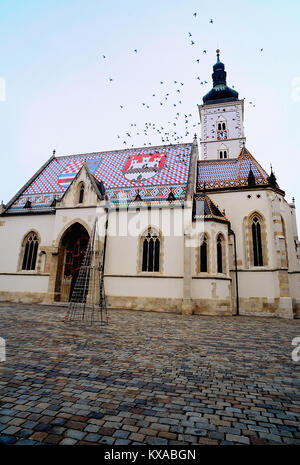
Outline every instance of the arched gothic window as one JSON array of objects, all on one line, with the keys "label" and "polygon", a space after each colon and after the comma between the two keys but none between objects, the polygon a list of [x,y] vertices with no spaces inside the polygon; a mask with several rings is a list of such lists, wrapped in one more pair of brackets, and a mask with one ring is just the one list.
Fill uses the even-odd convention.
[{"label": "arched gothic window", "polygon": [[220,233],[217,238],[217,272],[219,273],[223,273],[223,249],[222,251],[223,243],[223,239]]},{"label": "arched gothic window", "polygon": [[282,217],[281,218],[282,235],[279,239],[280,252],[281,266],[282,267],[288,267],[288,256],[286,238],[286,233],[284,221]]},{"label": "arched gothic window", "polygon": [[142,251],[142,271],[153,272],[158,272],[160,267],[159,258],[160,260],[160,241],[159,234],[155,231],[150,228],[145,236],[144,235],[142,246],[143,244]]},{"label": "arched gothic window", "polygon": [[31,231],[25,240],[24,251],[23,259],[22,264],[22,270],[35,270],[37,257],[38,246],[39,244],[37,234]]},{"label": "arched gothic window", "polygon": [[79,189],[79,196],[78,203],[83,203],[84,197],[84,192],[85,188],[83,183],[81,183]]},{"label": "arched gothic window", "polygon": [[262,247],[261,228],[260,221],[258,217],[259,216],[254,216],[252,222],[252,233],[253,255],[253,265],[256,266],[263,266],[263,252]]},{"label": "arched gothic window", "polygon": [[208,270],[208,251],[207,238],[205,235],[201,237],[200,244],[200,272],[207,272]]}]

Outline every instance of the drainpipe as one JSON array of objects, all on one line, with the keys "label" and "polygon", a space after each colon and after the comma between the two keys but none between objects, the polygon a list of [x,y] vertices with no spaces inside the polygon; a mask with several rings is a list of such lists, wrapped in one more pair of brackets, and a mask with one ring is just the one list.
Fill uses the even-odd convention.
[{"label": "drainpipe", "polygon": [[238,316],[239,314],[239,299],[238,280],[237,259],[236,246],[236,237],[234,232],[229,226],[229,234],[232,234],[234,239],[234,253],[235,271],[235,275],[236,293],[236,312],[234,316]]},{"label": "drainpipe", "polygon": [[103,254],[103,260],[102,264],[103,274],[103,279],[104,277],[105,262],[106,250],[107,239],[108,221],[108,217],[109,209],[107,205],[105,209],[106,211],[106,216],[105,233],[104,237]]}]

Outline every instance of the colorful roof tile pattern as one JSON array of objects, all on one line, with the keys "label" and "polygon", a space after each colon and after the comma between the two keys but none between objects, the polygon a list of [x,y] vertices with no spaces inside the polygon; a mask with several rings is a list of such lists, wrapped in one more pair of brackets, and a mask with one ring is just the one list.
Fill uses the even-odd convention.
[{"label": "colorful roof tile pattern", "polygon": [[203,193],[196,193],[194,197],[195,203],[193,207],[193,219],[216,219],[225,221],[229,221],[225,215],[213,201],[209,196],[202,192]]},{"label": "colorful roof tile pattern", "polygon": [[243,147],[239,155],[236,159],[208,160],[203,160],[198,162],[198,168],[197,191],[224,188],[229,188],[248,185],[248,178],[250,167],[255,177],[255,185],[268,185],[269,183],[267,173],[259,164],[247,149]]},{"label": "colorful roof tile pattern", "polygon": [[57,157],[52,159],[11,205],[9,210],[16,211],[21,211],[29,199],[31,203],[31,210],[50,208],[54,199],[60,199],[69,186],[84,163],[97,181],[103,181],[109,201],[116,202],[135,199],[138,191],[143,200],[166,200],[172,189],[175,198],[183,201],[186,197],[193,144],[181,144],[177,145],[139,148],[108,152],[104,152]]}]

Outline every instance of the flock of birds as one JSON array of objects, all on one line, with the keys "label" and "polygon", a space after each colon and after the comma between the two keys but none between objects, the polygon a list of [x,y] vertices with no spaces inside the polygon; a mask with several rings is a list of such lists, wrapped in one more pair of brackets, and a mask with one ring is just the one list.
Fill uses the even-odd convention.
[{"label": "flock of birds", "polygon": [[[172,84],[176,86],[174,90],[168,82],[168,91],[159,96],[160,91],[152,93],[151,102],[141,102],[140,106],[147,110],[154,107],[154,103],[158,104],[160,108],[168,104],[172,109],[176,111],[170,119],[169,115],[169,121],[164,124],[157,124],[153,122],[146,122],[141,125],[134,123],[130,123],[130,129],[121,136],[120,133],[116,136],[118,140],[122,140],[122,144],[128,147],[132,147],[136,146],[132,142],[136,137],[140,137],[149,139],[153,137],[157,140],[157,135],[160,139],[162,144],[170,145],[182,142],[188,137],[190,141],[196,134],[196,130],[200,123],[196,121],[192,114],[181,111],[184,93],[184,82],[174,80]],[[188,37],[191,46],[194,46],[196,43],[191,32],[188,32]],[[202,86],[209,83],[205,80],[201,80],[200,75],[196,77]],[[123,104],[120,104],[120,110],[124,111],[127,107]],[[151,141],[138,145],[151,146]],[[107,61],[107,55],[102,54],[102,59]],[[255,108],[255,104],[252,101],[248,104]],[[196,58],[196,63],[200,64],[200,58]],[[109,82],[114,82],[113,78],[109,76]],[[134,49],[132,53],[137,54],[138,49]],[[164,81],[160,81],[160,86],[165,85]],[[207,52],[205,48],[202,52],[205,56]],[[213,18],[208,23],[214,24]],[[195,19],[197,16],[197,12],[193,13]],[[230,86],[234,89],[234,84]],[[155,103],[155,98],[158,99]],[[259,50],[262,52],[263,48]]]}]

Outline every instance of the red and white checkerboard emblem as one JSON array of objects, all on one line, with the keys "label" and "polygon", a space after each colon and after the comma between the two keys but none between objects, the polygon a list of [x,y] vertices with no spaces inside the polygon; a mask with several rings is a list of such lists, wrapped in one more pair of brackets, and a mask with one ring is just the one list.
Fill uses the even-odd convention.
[{"label": "red and white checkerboard emblem", "polygon": [[161,171],[164,165],[166,157],[166,152],[155,152],[153,153],[143,154],[139,154],[133,155],[129,157],[123,170],[124,177],[130,181],[146,181],[156,175],[160,171]]}]

